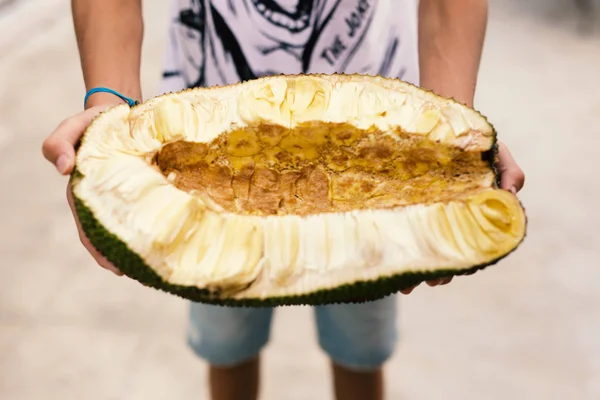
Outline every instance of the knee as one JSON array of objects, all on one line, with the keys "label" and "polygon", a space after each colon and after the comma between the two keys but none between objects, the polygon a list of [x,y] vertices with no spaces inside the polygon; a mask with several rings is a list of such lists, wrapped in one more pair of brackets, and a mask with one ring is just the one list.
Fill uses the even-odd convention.
[{"label": "knee", "polygon": [[213,366],[224,367],[238,365],[257,356],[269,340],[271,313],[271,309],[255,309],[233,308],[214,306],[204,304],[192,303],[190,309],[190,315],[187,336],[187,342],[195,354]]},{"label": "knee", "polygon": [[321,347],[331,358],[334,363],[347,369],[371,371],[378,369],[389,360],[395,351],[398,335],[396,324],[396,309],[395,300],[387,298],[377,303],[368,303],[360,305],[342,305],[321,310],[318,315],[319,335],[319,342]]},{"label": "knee", "polygon": [[348,341],[344,348],[335,348],[322,344],[323,348],[335,364],[350,370],[365,371],[372,371],[381,368],[392,356],[396,347],[396,335],[373,335],[378,339],[365,342],[358,342]]}]

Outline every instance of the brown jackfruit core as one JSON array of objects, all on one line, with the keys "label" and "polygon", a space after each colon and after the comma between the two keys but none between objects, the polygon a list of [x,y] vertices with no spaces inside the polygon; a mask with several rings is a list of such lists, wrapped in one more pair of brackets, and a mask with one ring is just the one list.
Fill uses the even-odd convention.
[{"label": "brown jackfruit core", "polygon": [[251,215],[288,214],[304,215],[325,212],[342,212],[367,208],[387,208],[418,203],[428,203],[449,200],[484,188],[492,172],[489,163],[482,159],[481,153],[471,153],[415,135],[397,132],[399,139],[377,129],[361,130],[349,124],[329,123],[306,123],[291,130],[280,125],[259,124],[224,134],[209,143],[178,141],[164,145],[153,160],[163,174],[178,188],[210,199],[226,211]]}]

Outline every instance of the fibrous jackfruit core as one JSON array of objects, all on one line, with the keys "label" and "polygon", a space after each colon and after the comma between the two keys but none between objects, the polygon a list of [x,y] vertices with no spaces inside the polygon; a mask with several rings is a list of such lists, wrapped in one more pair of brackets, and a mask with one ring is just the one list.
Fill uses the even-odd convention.
[{"label": "fibrous jackfruit core", "polygon": [[308,214],[337,211],[342,212],[366,208],[387,208],[418,203],[431,203],[464,196],[489,186],[494,173],[479,152],[467,152],[420,136],[397,132],[395,137],[374,128],[367,130],[358,129],[349,124],[313,122],[304,124],[291,129],[278,125],[263,123],[226,133],[209,143],[197,143],[182,140],[165,144],[156,155],[154,161],[166,177],[178,188],[211,200],[226,211],[244,214],[263,215]]}]

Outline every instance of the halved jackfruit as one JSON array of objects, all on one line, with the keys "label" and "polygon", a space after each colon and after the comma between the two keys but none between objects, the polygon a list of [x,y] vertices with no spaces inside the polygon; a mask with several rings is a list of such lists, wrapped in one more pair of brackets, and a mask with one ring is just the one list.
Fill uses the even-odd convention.
[{"label": "halved jackfruit", "polygon": [[82,227],[94,246],[127,275],[145,284],[196,301],[237,306],[267,306],[291,304],[317,304],[374,300],[432,278],[467,274],[494,263],[513,251],[525,237],[526,215],[517,197],[498,188],[496,169],[496,132],[483,116],[471,108],[398,80],[367,76],[334,74],[269,77],[223,87],[199,88],[159,96],[131,109],[126,105],[114,107],[97,117],[86,131],[79,146],[71,184]]}]

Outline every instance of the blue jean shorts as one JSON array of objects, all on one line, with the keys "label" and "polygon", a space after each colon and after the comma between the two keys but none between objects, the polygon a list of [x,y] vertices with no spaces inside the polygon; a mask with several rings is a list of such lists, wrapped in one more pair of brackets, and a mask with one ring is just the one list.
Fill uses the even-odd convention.
[{"label": "blue jean shorts", "polygon": [[[357,304],[337,304],[314,307],[319,344],[322,350],[338,365],[355,370],[373,370],[382,366],[392,355],[397,339],[397,299],[395,294],[376,301]],[[198,303],[190,303],[190,321],[187,338],[189,345],[197,355],[213,366],[231,366],[242,363],[258,355],[269,340],[271,324],[274,308],[235,308],[216,306]]]}]

